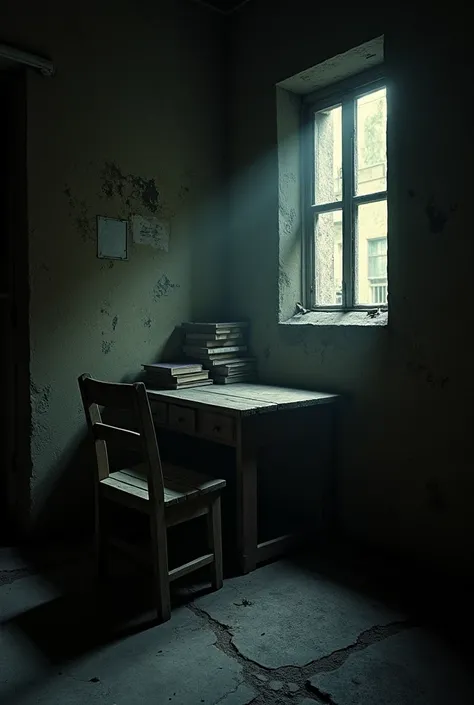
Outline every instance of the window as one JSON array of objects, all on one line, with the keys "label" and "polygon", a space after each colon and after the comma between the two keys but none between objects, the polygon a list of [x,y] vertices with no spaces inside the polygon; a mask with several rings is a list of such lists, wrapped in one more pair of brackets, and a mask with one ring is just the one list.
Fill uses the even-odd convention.
[{"label": "window", "polygon": [[308,300],[313,308],[332,309],[336,308],[351,309],[386,306],[388,293],[387,268],[387,224],[386,89],[381,78],[363,83],[358,76],[358,83],[344,89],[310,96],[305,100],[305,123],[308,127],[304,136],[305,174],[305,240],[307,259]]},{"label": "window", "polygon": [[370,303],[374,305],[385,305],[387,300],[387,237],[379,238],[372,238],[368,240],[368,279],[370,290]]}]

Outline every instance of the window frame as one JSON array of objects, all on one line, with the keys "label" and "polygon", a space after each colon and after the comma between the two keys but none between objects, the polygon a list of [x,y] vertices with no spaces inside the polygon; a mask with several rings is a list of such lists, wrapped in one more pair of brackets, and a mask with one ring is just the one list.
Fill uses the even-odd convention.
[{"label": "window frame", "polygon": [[[306,95],[302,101],[302,133],[300,158],[302,171],[303,267],[303,289],[307,308],[317,311],[360,311],[377,309],[388,310],[388,304],[356,304],[355,296],[357,205],[386,201],[388,210],[388,181],[386,190],[357,196],[354,189],[355,169],[355,158],[356,99],[360,96],[384,87],[388,91],[387,80],[382,68],[379,66]],[[341,200],[326,204],[318,205],[314,204],[315,183],[315,170],[314,165],[315,143],[314,116],[316,112],[333,107],[342,105],[342,167],[343,187]],[[315,262],[314,231],[315,214],[332,212],[342,209],[342,305],[317,305],[315,298]],[[388,263],[389,235],[387,226],[387,261]],[[388,163],[386,173],[388,179]]]}]

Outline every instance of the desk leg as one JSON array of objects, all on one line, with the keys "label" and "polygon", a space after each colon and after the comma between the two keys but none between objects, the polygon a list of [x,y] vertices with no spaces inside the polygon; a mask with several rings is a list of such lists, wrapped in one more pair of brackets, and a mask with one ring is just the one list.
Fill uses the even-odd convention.
[{"label": "desk leg", "polygon": [[331,444],[330,459],[326,473],[325,493],[323,499],[323,530],[329,540],[334,538],[338,529],[338,486],[339,442],[340,412],[338,405],[336,404],[330,409],[331,415]]},{"label": "desk leg", "polygon": [[257,553],[257,466],[256,449],[245,429],[245,420],[241,420],[238,432],[238,441],[236,451],[237,515],[238,548],[240,565],[242,573],[248,573],[256,569]]}]

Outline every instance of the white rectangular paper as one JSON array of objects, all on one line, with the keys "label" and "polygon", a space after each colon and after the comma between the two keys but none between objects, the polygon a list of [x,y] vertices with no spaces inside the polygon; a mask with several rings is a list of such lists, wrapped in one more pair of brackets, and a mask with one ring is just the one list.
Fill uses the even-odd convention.
[{"label": "white rectangular paper", "polygon": [[131,218],[133,241],[138,244],[149,245],[154,248],[162,250],[167,252],[169,248],[170,226],[169,222],[160,219],[155,217],[137,215],[133,215]]},{"label": "white rectangular paper", "polygon": [[113,218],[97,216],[97,240],[98,242],[97,255],[100,258],[123,260],[127,260],[127,229],[128,225],[126,220],[121,220]]}]

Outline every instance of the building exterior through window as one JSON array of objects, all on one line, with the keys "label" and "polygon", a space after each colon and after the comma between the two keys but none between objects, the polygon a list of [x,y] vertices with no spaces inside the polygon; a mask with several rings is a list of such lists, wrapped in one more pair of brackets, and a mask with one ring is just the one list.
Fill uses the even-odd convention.
[{"label": "building exterior through window", "polygon": [[[344,306],[348,307],[386,305],[388,294],[387,263],[387,227],[386,90],[384,86],[354,93],[346,104],[344,96],[339,104],[314,112],[314,160],[312,209],[314,217],[313,305],[321,307]],[[344,276],[350,279],[349,295],[344,296]]]}]

